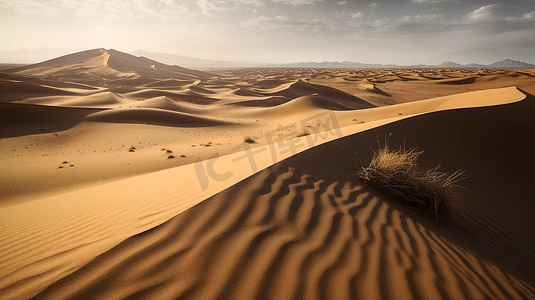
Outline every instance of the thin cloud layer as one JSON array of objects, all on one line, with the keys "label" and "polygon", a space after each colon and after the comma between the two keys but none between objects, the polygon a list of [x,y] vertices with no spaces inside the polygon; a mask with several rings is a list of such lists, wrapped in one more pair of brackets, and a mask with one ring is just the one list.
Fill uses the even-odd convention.
[{"label": "thin cloud layer", "polygon": [[488,5],[480,7],[479,9],[475,10],[468,15],[468,18],[472,20],[478,21],[482,21],[491,19],[493,16],[493,10],[499,5],[493,4],[492,5]]},{"label": "thin cloud layer", "polygon": [[293,5],[308,5],[315,4],[313,3],[324,1],[322,0],[270,0],[273,2],[277,3],[281,3]]},{"label": "thin cloud layer", "polygon": [[435,56],[478,48],[493,47],[493,53],[510,53],[517,58],[535,62],[535,55],[529,47],[535,46],[535,4],[527,4],[522,1],[509,1],[505,3],[482,1],[461,2],[450,0],[363,1],[359,2],[336,0],[88,0],[0,0],[0,24],[4,30],[0,34],[5,43],[2,50],[48,47],[79,48],[111,47],[126,51],[139,49],[212,59],[276,62],[286,62],[281,60],[347,60],[383,63],[387,53],[389,62],[401,64],[414,63],[437,63]]}]

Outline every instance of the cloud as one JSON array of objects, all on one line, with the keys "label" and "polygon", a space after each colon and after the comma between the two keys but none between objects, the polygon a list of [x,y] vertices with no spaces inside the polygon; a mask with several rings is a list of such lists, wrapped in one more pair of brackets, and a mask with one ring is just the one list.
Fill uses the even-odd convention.
[{"label": "cloud", "polygon": [[337,4],[339,5],[343,5],[347,4],[347,1],[338,1]]},{"label": "cloud", "polygon": [[363,36],[374,38],[387,38],[387,39],[404,37],[406,38],[411,36],[430,37],[437,33],[441,33],[450,32],[459,29],[460,25],[449,19],[448,15],[442,14],[424,14],[420,15],[408,15],[391,18],[380,18],[362,22],[362,18],[358,18],[358,21],[351,21],[347,24],[350,35],[354,37]]},{"label": "cloud", "polygon": [[196,3],[200,8],[202,14],[207,15],[211,15],[211,12],[216,11],[227,11],[239,9],[240,5],[251,5],[255,7],[260,7],[264,6],[263,0],[197,0]]},{"label": "cloud", "polygon": [[316,33],[331,30],[339,30],[338,23],[332,21],[321,19],[315,19],[311,20],[303,19],[295,20],[283,15],[278,15],[280,16],[270,17],[262,16],[241,22],[241,26],[250,31],[273,31],[290,33],[293,32],[314,32]]},{"label": "cloud", "polygon": [[535,11],[531,11],[533,12],[527,13],[521,16],[511,17],[507,17],[502,20],[507,21],[530,21],[535,19]]},{"label": "cloud", "polygon": [[260,16],[256,18],[247,20],[242,22],[241,24],[243,27],[252,28],[259,27],[262,25],[279,23],[280,21],[284,22],[289,20],[288,17],[282,15],[278,15],[280,16],[272,17]]},{"label": "cloud", "polygon": [[533,11],[529,13],[523,15],[523,19],[535,19],[535,11]]},{"label": "cloud", "polygon": [[65,7],[72,9],[77,17],[92,18],[122,18],[135,17],[137,8],[129,3],[124,1],[114,0],[109,1],[95,0],[80,1],[70,0],[64,0]]},{"label": "cloud", "polygon": [[354,18],[359,18],[363,16],[364,15],[360,12],[356,12],[358,13],[351,13],[351,17]]},{"label": "cloud", "polygon": [[494,8],[498,6],[497,4],[494,4],[485,6],[473,11],[472,13],[468,14],[468,18],[471,20],[476,21],[482,21],[490,19],[492,15]]},{"label": "cloud", "polygon": [[32,0],[0,0],[0,7],[5,8],[9,8],[16,12],[20,14],[35,15],[57,16],[64,10],[64,6],[63,6],[61,1],[54,1]]},{"label": "cloud", "polygon": [[[173,0],[132,0],[133,5],[137,10],[145,13],[157,18],[164,19],[164,20],[171,19],[177,19],[181,17],[188,16],[192,16],[192,13],[189,9],[185,4],[178,4]],[[116,2],[125,2],[116,0]]]},{"label": "cloud", "polygon": [[37,15],[52,16],[73,14],[78,17],[97,18],[113,19],[124,18],[141,17],[145,15],[149,15],[158,19],[173,19],[192,14],[185,4],[177,4],[175,0],[88,0],[83,1],[73,0],[0,0],[0,7],[8,7],[20,14]]},{"label": "cloud", "polygon": [[371,7],[373,9],[377,8],[378,6],[378,4],[376,3],[372,3],[368,6]]},{"label": "cloud", "polygon": [[449,0],[411,0],[412,2],[419,3],[432,3],[432,4],[436,3],[445,2]]},{"label": "cloud", "polygon": [[431,21],[444,20],[446,15],[440,14],[441,15],[435,14],[432,14],[428,15],[418,15],[414,16],[408,15],[402,17],[398,20],[402,23],[413,22],[411,23],[427,22]]},{"label": "cloud", "polygon": [[293,5],[306,5],[315,4],[316,2],[320,2],[324,0],[270,0],[273,2],[277,3],[281,3]]}]

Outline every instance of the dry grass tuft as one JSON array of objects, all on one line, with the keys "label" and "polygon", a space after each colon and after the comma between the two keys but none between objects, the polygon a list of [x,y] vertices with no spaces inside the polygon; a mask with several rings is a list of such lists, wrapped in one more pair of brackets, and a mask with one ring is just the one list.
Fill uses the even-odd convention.
[{"label": "dry grass tuft", "polygon": [[454,196],[453,188],[459,180],[464,179],[464,172],[457,171],[450,175],[446,173],[438,171],[439,166],[433,169],[423,172],[418,169],[417,159],[424,152],[413,149],[406,150],[404,147],[397,150],[390,150],[387,141],[384,146],[379,145],[379,150],[375,151],[374,157],[368,166],[362,167],[362,171],[359,176],[366,183],[370,183],[379,190],[391,195],[410,208],[415,209],[425,215],[450,223],[459,224],[453,212],[453,205],[452,201]]}]

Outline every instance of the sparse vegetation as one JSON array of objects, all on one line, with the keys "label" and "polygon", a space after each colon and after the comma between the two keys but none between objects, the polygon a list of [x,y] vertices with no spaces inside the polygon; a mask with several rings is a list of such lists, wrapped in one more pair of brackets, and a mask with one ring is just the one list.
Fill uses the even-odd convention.
[{"label": "sparse vegetation", "polygon": [[173,151],[168,149],[167,148],[166,153],[172,153]]},{"label": "sparse vegetation", "polygon": [[457,223],[457,219],[453,213],[453,206],[452,201],[454,197],[453,188],[458,181],[462,180],[465,172],[457,171],[450,175],[446,173],[438,171],[439,166],[435,168],[423,172],[418,169],[417,159],[424,152],[413,149],[406,150],[404,147],[397,150],[390,150],[387,141],[385,145],[380,147],[375,153],[369,165],[361,168],[362,172],[358,175],[366,183],[373,185],[379,190],[391,195],[410,208],[415,209],[427,216],[450,223]]},{"label": "sparse vegetation", "polygon": [[174,159],[175,157],[176,156],[170,155],[169,154],[168,159]]},{"label": "sparse vegetation", "polygon": [[135,152],[136,148],[133,146],[132,145],[129,149],[129,152]]},{"label": "sparse vegetation", "polygon": [[245,136],[244,138],[244,142],[247,143],[256,143],[256,141],[249,136]]},{"label": "sparse vegetation", "polygon": [[187,155],[182,155],[179,157],[185,158],[186,156]]}]

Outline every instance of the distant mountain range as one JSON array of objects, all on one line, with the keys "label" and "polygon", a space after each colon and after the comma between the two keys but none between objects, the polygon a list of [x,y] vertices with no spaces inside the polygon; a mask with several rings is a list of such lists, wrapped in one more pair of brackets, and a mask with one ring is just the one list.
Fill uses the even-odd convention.
[{"label": "distant mountain range", "polygon": [[422,65],[424,64],[405,66],[395,65],[369,64],[357,62],[351,62],[347,61],[341,62],[304,62],[287,64],[277,65],[275,66],[288,67],[300,67],[323,68],[335,68],[352,67],[375,68],[445,68],[535,68],[535,65],[519,61],[508,59],[503,60],[487,65],[472,63],[464,65],[449,61],[436,65]]},{"label": "distant mountain range", "polygon": [[435,66],[441,68],[535,68],[535,65],[519,61],[508,59],[496,62],[489,65],[484,65],[472,63],[471,64],[463,65],[450,61],[444,62]]},{"label": "distant mountain range", "polygon": [[355,67],[384,67],[387,65],[377,64],[371,64],[356,62],[345,61],[341,62],[336,61],[332,62],[325,61],[323,62],[302,62],[283,64],[273,64],[273,66],[288,67],[292,67],[315,68],[334,68]]},{"label": "distant mountain range", "polygon": [[367,68],[433,68],[437,67],[442,68],[535,68],[535,65],[523,62],[508,59],[493,63],[489,65],[483,65],[474,63],[463,65],[450,61],[442,63],[438,65],[427,65],[421,64],[417,65],[403,66],[392,64],[375,64],[347,61],[340,62],[336,61],[312,62],[301,62],[281,64],[257,63],[222,61],[208,60],[188,57],[171,54],[150,52],[142,50],[137,50],[130,53],[134,55],[145,57],[171,65],[177,65],[187,67],[212,67],[216,68],[221,67],[281,67],[304,68],[348,68],[352,67]]},{"label": "distant mountain range", "polygon": [[195,58],[177,55],[173,54],[165,53],[150,52],[142,50],[136,50],[129,53],[133,55],[149,58],[169,65],[176,65],[186,67],[202,67],[206,68],[211,67],[215,68],[236,67],[247,67],[260,66],[264,66],[267,64],[241,62],[223,61],[211,60]]},{"label": "distant mountain range", "polygon": [[142,50],[135,50],[129,54],[145,57],[152,59],[171,65],[177,65],[187,67],[212,67],[216,68],[221,67],[283,67],[321,68],[330,67],[336,68],[347,67],[385,67],[385,65],[377,64],[370,64],[346,61],[342,62],[302,62],[281,64],[250,62],[241,62],[223,61],[200,59],[165,53],[150,52]]},{"label": "distant mountain range", "polygon": [[[275,64],[256,62],[241,62],[210,60],[183,56],[174,54],[152,52],[141,50],[135,50],[129,54],[150,59],[166,64],[180,66],[188,68],[224,68],[247,67],[282,67],[305,68],[400,68],[535,68],[535,65],[524,62],[508,59],[500,61],[487,65],[472,63],[464,65],[449,61],[444,62],[438,65],[425,65],[421,64],[417,65],[403,66],[392,64],[376,64],[348,61],[300,62],[279,64]],[[66,49],[43,48],[39,50],[0,51],[0,64],[26,63],[33,60],[40,61],[60,56],[55,53],[65,55]],[[9,64],[4,67],[14,67]]]}]

